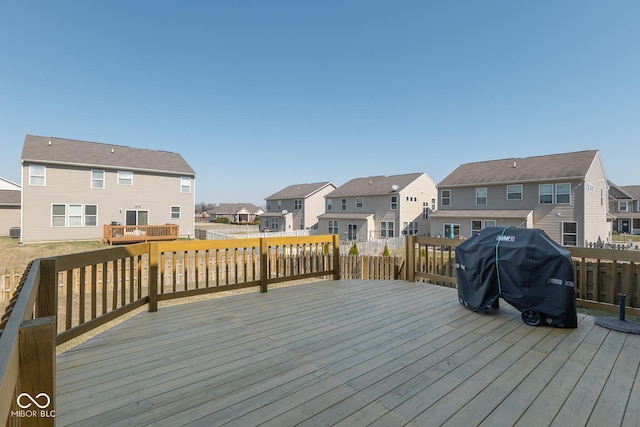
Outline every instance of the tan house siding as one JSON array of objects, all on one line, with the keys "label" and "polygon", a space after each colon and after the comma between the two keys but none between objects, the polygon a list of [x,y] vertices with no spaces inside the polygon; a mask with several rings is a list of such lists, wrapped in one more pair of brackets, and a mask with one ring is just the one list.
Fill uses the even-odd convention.
[{"label": "tan house siding", "polygon": [[4,207],[4,206],[0,208],[0,236],[8,236],[11,228],[16,227],[20,227],[20,206],[14,206]]},{"label": "tan house siding", "polygon": [[[181,177],[173,175],[161,175],[138,172],[133,172],[133,185],[118,185],[118,171],[105,170],[105,181],[103,189],[91,188],[91,169],[69,168],[46,166],[46,186],[29,186],[29,167],[27,163],[23,169],[23,180],[28,197],[24,197],[23,214],[24,231],[22,238],[23,242],[66,240],[84,240],[99,239],[103,237],[103,225],[115,222],[126,224],[126,211],[148,211],[148,225],[155,225],[171,223],[179,225],[179,234],[185,237],[194,235],[194,179],[191,177],[191,193],[182,193],[180,189]],[[97,225],[78,227],[52,227],[51,221],[53,204],[72,205],[97,205]],[[171,208],[180,206],[180,219],[171,219]]]},{"label": "tan house siding", "polygon": [[[195,172],[178,153],[134,148],[109,144],[26,135],[22,154],[22,213],[21,222],[23,242],[102,239],[103,235],[103,225],[115,222],[126,224],[128,211],[138,215],[142,212],[148,212],[147,225],[178,224],[180,236],[193,237],[195,208]],[[39,186],[30,183],[30,168],[33,164],[44,168],[44,180]],[[92,171],[103,171],[102,188],[92,188]],[[94,225],[87,225],[86,220],[95,218],[83,209],[88,205],[98,207]],[[118,182],[118,171],[131,172],[131,182],[126,184]],[[53,224],[53,208],[55,204],[57,209],[56,224]],[[188,180],[188,188],[183,192],[183,178]],[[176,209],[179,218],[172,218],[172,208]],[[69,207],[80,208],[78,216]]]}]

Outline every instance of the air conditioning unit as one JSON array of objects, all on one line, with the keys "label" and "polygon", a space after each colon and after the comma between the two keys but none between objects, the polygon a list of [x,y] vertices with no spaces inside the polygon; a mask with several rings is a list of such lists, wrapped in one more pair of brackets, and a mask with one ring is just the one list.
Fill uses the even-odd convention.
[{"label": "air conditioning unit", "polygon": [[9,234],[10,238],[18,238],[19,240],[21,231],[20,227],[11,227],[9,230]]}]

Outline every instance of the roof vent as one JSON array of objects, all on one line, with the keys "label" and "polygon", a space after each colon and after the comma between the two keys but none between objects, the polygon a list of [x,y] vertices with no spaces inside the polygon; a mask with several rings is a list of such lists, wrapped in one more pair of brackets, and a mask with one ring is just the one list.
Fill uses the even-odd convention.
[{"label": "roof vent", "polygon": [[514,160],[513,165],[513,166],[511,167],[516,168],[517,164],[516,160],[515,162]]},{"label": "roof vent", "polygon": [[111,152],[112,153],[114,153],[114,149],[112,147]]},{"label": "roof vent", "polygon": [[49,140],[48,143],[49,146],[53,145],[52,144],[51,140]]}]

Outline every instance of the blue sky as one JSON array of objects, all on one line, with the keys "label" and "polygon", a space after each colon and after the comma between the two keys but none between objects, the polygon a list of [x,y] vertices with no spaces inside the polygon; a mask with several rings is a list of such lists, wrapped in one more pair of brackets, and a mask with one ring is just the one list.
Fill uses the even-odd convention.
[{"label": "blue sky", "polygon": [[264,202],[264,198],[290,184],[331,181],[338,185],[356,177],[426,172],[438,183],[461,163],[594,149],[600,149],[608,178],[620,185],[640,184],[640,1],[618,1],[428,1],[324,1],[231,0],[219,1],[25,1],[0,3],[0,176],[20,183],[20,156],[25,133],[180,152],[197,173],[196,202]]}]

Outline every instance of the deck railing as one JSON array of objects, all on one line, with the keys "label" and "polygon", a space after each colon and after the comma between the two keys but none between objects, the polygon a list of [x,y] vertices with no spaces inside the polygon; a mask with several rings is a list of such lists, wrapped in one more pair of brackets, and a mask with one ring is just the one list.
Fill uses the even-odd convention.
[{"label": "deck railing", "polygon": [[[626,310],[631,315],[640,316],[640,251],[581,248],[566,248],[571,252],[574,268],[574,280],[576,288],[577,302],[578,307],[599,309],[607,311],[618,312],[618,293],[626,294]],[[408,236],[406,242],[406,257],[407,280],[412,281],[419,280],[450,287],[456,287],[455,256],[455,247],[464,240]]]},{"label": "deck railing", "polygon": [[111,245],[119,243],[127,243],[142,242],[176,240],[179,238],[179,226],[174,224],[154,225],[105,225],[103,231],[103,240]]},{"label": "deck railing", "polygon": [[261,292],[267,292],[268,284],[325,276],[339,279],[339,236],[322,235],[290,238],[262,238],[221,241],[194,241],[142,243],[33,261],[25,271],[20,283],[0,322],[0,424],[15,425],[36,421],[53,426],[55,411],[55,347],[129,312],[146,305],[151,312],[158,310],[158,301],[257,286]]}]

